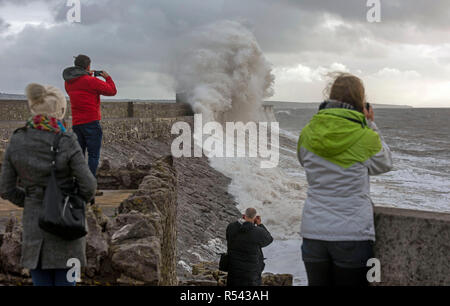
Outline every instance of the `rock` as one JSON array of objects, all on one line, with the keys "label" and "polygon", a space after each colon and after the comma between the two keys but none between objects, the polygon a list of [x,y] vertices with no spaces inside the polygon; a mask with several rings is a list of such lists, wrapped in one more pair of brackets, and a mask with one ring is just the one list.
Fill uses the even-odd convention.
[{"label": "rock", "polygon": [[[117,229],[112,235],[111,238],[111,243],[116,244],[121,243],[127,240],[135,240],[151,236],[162,237],[162,228],[160,220],[160,215],[155,213],[147,215],[145,215],[136,211],[132,211],[127,214],[119,215],[116,220],[116,225],[113,227]],[[127,221],[130,223],[125,223]]]},{"label": "rock", "polygon": [[125,243],[123,243],[112,246],[112,257],[111,261],[114,269],[115,270],[121,273],[121,275],[133,280],[140,281],[148,285],[159,285],[161,281],[161,245],[159,239],[153,236],[151,237],[135,240],[130,240]]},{"label": "rock", "polygon": [[[177,238],[177,262],[182,261],[187,265],[178,265],[177,270],[179,276],[189,272],[186,268],[203,261],[217,261],[217,254],[226,251],[225,230],[228,224],[238,219],[241,215],[233,196],[228,193],[228,187],[231,180],[211,167],[207,158],[173,158],[173,166],[177,173],[177,212],[176,216]],[[103,146],[98,180],[100,188],[113,189],[141,189],[121,207],[121,213],[124,214],[133,210],[142,212],[146,210],[150,212],[161,209],[148,202],[142,208],[147,192],[138,186],[143,183],[143,179],[155,165],[160,158],[168,155],[171,151],[170,143],[160,139],[144,139],[137,141],[130,141],[125,145],[117,143],[107,143]],[[131,182],[127,184],[125,176],[129,174]]]},{"label": "rock", "polygon": [[293,275],[289,274],[280,274],[264,273],[262,276],[262,282],[263,286],[292,286],[293,284]]},{"label": "rock", "polygon": [[7,223],[3,237],[3,241],[0,248],[0,267],[3,272],[19,275],[23,275],[24,271],[20,264],[21,252],[22,230],[22,226],[20,221],[15,217],[11,217]]},{"label": "rock", "polygon": [[139,281],[131,278],[124,275],[122,275],[118,278],[117,279],[117,283],[120,284],[130,286],[140,286],[145,285],[145,282]]},{"label": "rock", "polygon": [[211,274],[215,271],[218,270],[218,264],[214,262],[203,262],[199,264],[197,264],[192,266],[192,274],[195,275],[200,275]]},{"label": "rock", "polygon": [[[199,286],[204,285],[214,280],[215,282],[215,286],[226,286],[227,273],[222,271],[218,270],[218,263],[214,262],[203,262],[192,266],[192,275],[187,275],[179,282],[183,285],[192,285]],[[293,276],[290,274],[280,274],[264,273],[262,276],[262,286],[292,286],[293,282]]]},{"label": "rock", "polygon": [[217,280],[211,275],[193,275],[189,278],[180,280],[180,285],[183,286],[217,286],[218,284]]},{"label": "rock", "polygon": [[118,210],[119,214],[114,222],[111,238],[111,260],[113,267],[120,275],[119,280],[134,280],[143,282],[150,285],[177,285],[176,268],[176,225],[177,187],[176,172],[173,166],[173,160],[170,155],[157,161],[143,180],[137,192],[121,203]]},{"label": "rock", "polygon": [[109,247],[107,239],[107,235],[103,232],[108,222],[97,206],[93,205],[88,207],[86,211],[86,215],[88,228],[88,233],[86,239],[86,250],[87,264],[84,270],[85,276],[92,278],[101,273],[102,264],[108,255],[108,251]]},{"label": "rock", "polygon": [[[240,214],[233,198],[227,191],[230,179],[211,168],[206,158],[185,158],[173,159],[170,155],[170,144],[153,139],[147,139],[125,144],[109,143],[103,148],[98,180],[100,189],[138,189],[135,193],[122,203],[113,218],[107,218],[96,205],[90,207],[87,212],[88,225],[90,230],[87,239],[87,256],[88,266],[83,269],[82,282],[89,285],[110,284],[127,284],[134,285],[155,283],[156,276],[159,285],[172,285],[177,284],[176,262],[181,261],[187,264],[178,266],[180,275],[186,272],[184,267],[205,261],[217,261],[217,253],[225,248],[225,229],[228,224],[238,218]],[[199,275],[189,285],[202,284],[224,284],[227,275],[215,269],[211,274]],[[149,257],[140,265],[140,253]],[[22,271],[15,268],[15,275],[21,275]],[[4,240],[10,240],[11,234],[7,234]],[[0,253],[0,267],[4,256]],[[20,258],[20,252],[15,258]],[[22,283],[26,281],[24,277]]]},{"label": "rock", "polygon": [[136,165],[132,163],[113,165],[108,158],[101,161],[100,166],[98,170],[98,188],[101,189],[108,190],[115,189],[113,190],[122,189],[137,189],[143,178],[148,174],[150,167],[149,165]]},{"label": "rock", "polygon": [[8,274],[1,274],[0,272],[0,286],[4,285],[19,286],[28,286],[32,285],[32,281],[30,276],[27,277],[19,276]]}]

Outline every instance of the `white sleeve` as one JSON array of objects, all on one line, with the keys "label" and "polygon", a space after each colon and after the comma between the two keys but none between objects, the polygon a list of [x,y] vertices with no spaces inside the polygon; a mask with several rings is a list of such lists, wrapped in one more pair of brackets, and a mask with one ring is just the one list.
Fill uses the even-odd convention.
[{"label": "white sleeve", "polygon": [[376,125],[373,121],[367,120],[368,124],[370,128],[376,132],[379,136],[382,144],[382,149],[375,155],[363,163],[367,167],[369,171],[369,175],[377,175],[391,171],[393,168],[393,162],[390,149],[385,142],[383,137],[378,129]]}]

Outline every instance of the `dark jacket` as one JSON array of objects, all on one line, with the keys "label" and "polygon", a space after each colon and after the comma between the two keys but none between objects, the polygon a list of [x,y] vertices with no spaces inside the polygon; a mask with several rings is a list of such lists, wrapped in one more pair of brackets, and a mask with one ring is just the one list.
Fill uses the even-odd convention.
[{"label": "dark jacket", "polygon": [[249,286],[260,285],[261,279],[261,274],[264,268],[264,260],[262,248],[267,246],[274,240],[263,224],[257,226],[249,222],[242,223],[237,221],[228,225],[226,232],[229,260],[227,286]]},{"label": "dark jacket", "polygon": [[104,81],[92,76],[85,70],[79,67],[68,67],[63,72],[63,77],[65,81],[65,88],[70,98],[72,114],[72,121],[73,125],[78,125],[101,120],[100,95],[109,96],[115,96],[117,92],[115,84],[111,77],[109,77]]},{"label": "dark jacket", "polygon": [[[69,258],[78,258],[83,266],[85,262],[85,237],[72,241],[67,241],[41,230],[38,224],[38,219],[42,209],[42,201],[45,187],[50,175],[52,155],[50,150],[56,133],[28,128],[17,130],[12,136],[5,153],[0,176],[0,193],[1,197],[19,206],[24,207],[22,220],[23,226],[21,263],[26,269],[36,269],[40,257],[42,269],[60,269],[67,268],[66,263]],[[86,200],[90,200],[94,195],[96,188],[96,180],[90,171],[84,158],[75,135],[71,133],[65,133],[60,142],[56,162],[57,171],[56,175],[61,188],[69,190],[73,187],[73,178],[77,178],[80,195]],[[18,181],[21,187],[16,186]]]}]

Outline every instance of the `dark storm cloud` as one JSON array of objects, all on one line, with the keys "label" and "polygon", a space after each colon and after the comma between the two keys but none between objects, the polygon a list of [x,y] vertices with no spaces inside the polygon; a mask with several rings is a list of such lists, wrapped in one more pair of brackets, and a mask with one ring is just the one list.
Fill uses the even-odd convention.
[{"label": "dark storm cloud", "polygon": [[[69,24],[66,20],[67,11],[66,0],[44,0],[53,15],[55,24],[51,27],[37,26],[26,26],[22,32],[7,37],[7,46],[0,49],[0,64],[4,73],[0,75],[1,91],[22,91],[27,82],[42,80],[62,87],[61,69],[72,64],[72,56],[83,52],[91,56],[94,68],[109,70],[121,85],[123,96],[153,96],[166,83],[163,75],[170,51],[180,38],[197,27],[222,19],[232,19],[241,21],[253,30],[264,52],[281,64],[295,63],[299,58],[310,66],[340,62],[351,67],[361,67],[366,63],[377,70],[381,65],[390,66],[389,55],[401,45],[440,44],[450,41],[448,33],[450,21],[450,1],[442,0],[427,1],[423,0],[396,0],[382,1],[382,23],[369,24],[366,19],[367,9],[366,0],[325,1],[321,0],[137,0],[130,1],[116,0],[81,0],[81,24]],[[19,13],[23,6],[39,0],[0,0],[0,7],[6,3],[20,5]],[[409,58],[405,57],[404,62],[396,60],[399,68],[408,65]],[[6,23],[0,21],[0,34],[7,32]]]},{"label": "dark storm cloud", "polygon": [[0,18],[0,33],[4,32],[5,31],[9,28],[9,24],[4,21],[4,20]]}]

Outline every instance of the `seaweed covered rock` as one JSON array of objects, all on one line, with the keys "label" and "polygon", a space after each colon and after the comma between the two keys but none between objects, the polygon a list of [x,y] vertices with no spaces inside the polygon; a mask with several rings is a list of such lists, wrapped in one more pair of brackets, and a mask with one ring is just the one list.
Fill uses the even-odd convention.
[{"label": "seaweed covered rock", "polygon": [[289,274],[281,274],[263,273],[262,278],[262,285],[265,286],[292,286],[293,284],[293,275]]},{"label": "seaweed covered rock", "polygon": [[[218,267],[218,263],[214,262],[203,262],[192,266],[192,274],[184,277],[181,281],[181,285],[194,286],[226,286],[227,273],[219,270]],[[262,286],[292,286],[293,282],[293,276],[290,274],[280,274],[264,273],[262,276]]]}]

